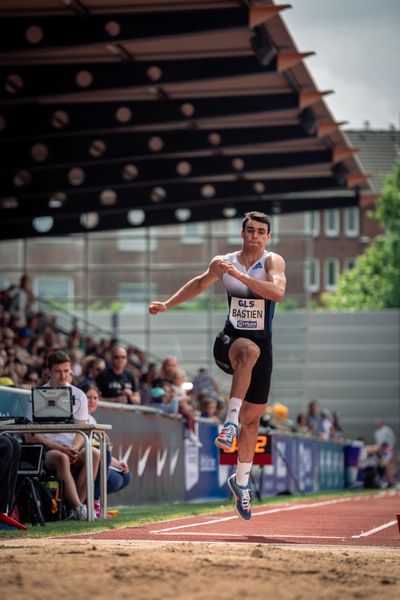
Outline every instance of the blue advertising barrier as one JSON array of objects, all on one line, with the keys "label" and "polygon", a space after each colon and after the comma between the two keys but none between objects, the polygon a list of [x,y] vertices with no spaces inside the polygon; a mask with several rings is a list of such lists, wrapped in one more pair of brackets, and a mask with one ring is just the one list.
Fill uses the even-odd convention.
[{"label": "blue advertising barrier", "polygon": [[[314,439],[271,433],[272,465],[253,466],[252,475],[254,487],[261,497],[285,493],[295,494],[342,489],[345,487],[345,459],[344,446]],[[235,466],[220,464],[219,453],[213,442],[218,432],[218,426],[213,424],[198,423],[198,434],[203,446],[199,448],[185,442],[185,464],[186,500],[195,501],[228,497],[229,493],[226,483],[229,474],[234,471]]]},{"label": "blue advertising barrier", "polygon": [[198,436],[202,444],[201,449],[185,440],[185,473],[186,499],[189,501],[197,501],[209,499],[222,499],[229,497],[229,491],[226,484],[227,478],[234,468],[227,466],[219,465],[219,451],[213,442],[219,431],[218,425],[214,424],[209,424],[200,422],[198,425]]}]

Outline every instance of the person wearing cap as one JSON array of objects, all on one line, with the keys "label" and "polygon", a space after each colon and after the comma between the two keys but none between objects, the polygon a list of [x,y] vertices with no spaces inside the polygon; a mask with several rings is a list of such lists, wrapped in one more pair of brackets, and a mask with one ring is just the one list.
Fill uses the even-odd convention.
[{"label": "person wearing cap", "polygon": [[6,376],[1,376],[0,379],[0,386],[9,387],[16,387],[15,383],[14,382],[10,377]]},{"label": "person wearing cap", "polygon": [[151,388],[151,397],[152,401],[150,406],[151,406],[167,414],[177,414],[179,409],[179,399],[176,397],[174,397],[174,391],[172,386],[168,384],[165,384],[165,387],[155,387]]}]

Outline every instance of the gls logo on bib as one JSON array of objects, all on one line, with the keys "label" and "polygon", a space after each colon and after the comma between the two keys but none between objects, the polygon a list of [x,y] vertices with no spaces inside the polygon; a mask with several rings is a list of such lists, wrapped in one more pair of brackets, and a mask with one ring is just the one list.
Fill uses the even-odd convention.
[{"label": "gls logo on bib", "polygon": [[229,320],[234,327],[239,330],[264,330],[265,299],[243,299],[232,297],[231,300],[229,316]]}]

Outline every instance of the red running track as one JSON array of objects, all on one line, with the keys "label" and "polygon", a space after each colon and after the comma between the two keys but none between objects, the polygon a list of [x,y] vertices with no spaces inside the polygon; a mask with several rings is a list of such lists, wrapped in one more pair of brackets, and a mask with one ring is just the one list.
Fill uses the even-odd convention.
[{"label": "red running track", "polygon": [[377,494],[340,497],[318,500],[307,499],[294,503],[285,503],[253,508],[253,520],[246,522],[238,518],[235,513],[222,513],[164,521],[141,526],[90,534],[89,538],[114,540],[191,541],[278,544],[373,546],[400,548],[400,535],[396,515],[400,513],[400,493],[396,491],[384,491]]}]

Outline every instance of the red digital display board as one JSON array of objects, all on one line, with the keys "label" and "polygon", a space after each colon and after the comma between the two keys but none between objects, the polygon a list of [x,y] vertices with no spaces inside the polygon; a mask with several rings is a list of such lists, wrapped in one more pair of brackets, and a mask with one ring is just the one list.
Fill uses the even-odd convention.
[{"label": "red digital display board", "polygon": [[[269,465],[273,464],[271,437],[264,434],[259,434],[257,440],[253,461],[253,465]],[[220,449],[219,462],[222,465],[235,465],[237,462],[237,438],[235,438],[232,450],[228,451]]]}]

